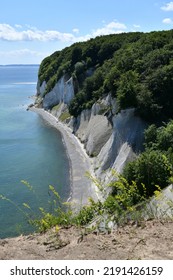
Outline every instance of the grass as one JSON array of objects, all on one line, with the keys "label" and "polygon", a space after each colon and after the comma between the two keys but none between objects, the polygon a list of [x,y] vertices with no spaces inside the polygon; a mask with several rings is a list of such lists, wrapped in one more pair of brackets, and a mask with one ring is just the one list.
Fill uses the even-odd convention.
[{"label": "grass", "polygon": [[[50,202],[52,211],[48,212],[43,208],[39,208],[40,215],[39,216],[34,215],[32,208],[29,204],[25,202],[20,206],[16,205],[13,201],[2,195],[0,195],[0,199],[6,200],[8,202],[13,204],[29,222],[30,224],[34,225],[36,230],[40,232],[44,232],[53,227],[54,227],[57,233],[61,227],[68,227],[74,225],[78,227],[87,227],[88,225],[91,230],[99,229],[101,224],[104,225],[104,230],[108,232],[110,231],[109,224],[114,225],[124,225],[130,221],[134,221],[138,226],[146,217],[148,219],[154,218],[152,211],[145,206],[149,203],[149,200],[139,194],[137,186],[135,182],[129,184],[121,175],[114,173],[116,180],[104,187],[100,181],[87,174],[90,178],[97,186],[102,193],[105,201],[98,200],[97,202],[90,198],[89,197],[88,205],[83,206],[76,214],[72,210],[71,204],[63,201],[53,186],[49,185],[49,192],[51,192],[51,200]],[[162,199],[161,191],[159,187],[155,194],[156,200]],[[33,189],[28,182],[22,181],[33,194],[36,195]],[[168,208],[169,210],[173,209],[173,203],[168,200]],[[107,195],[108,191],[108,187],[110,195]]]},{"label": "grass", "polygon": [[61,103],[58,104],[51,109],[54,110],[56,111],[59,110],[60,106],[61,108]]},{"label": "grass", "polygon": [[64,121],[71,117],[70,113],[67,111],[64,112],[60,115],[59,120],[63,122]]}]

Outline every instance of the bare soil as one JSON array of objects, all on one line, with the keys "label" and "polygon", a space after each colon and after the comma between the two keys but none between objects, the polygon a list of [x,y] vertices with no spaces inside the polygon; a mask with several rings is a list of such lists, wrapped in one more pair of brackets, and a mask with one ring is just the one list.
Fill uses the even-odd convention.
[{"label": "bare soil", "polygon": [[173,221],[163,221],[154,220],[141,223],[140,225],[134,225],[130,224],[124,227],[120,227],[116,230],[110,233],[101,233],[95,232],[87,234],[85,229],[78,229],[74,227],[66,228],[67,229],[61,228],[57,233],[54,229],[44,234],[37,234],[26,236],[21,236],[14,238],[0,240],[0,259],[3,260],[9,259],[16,260],[36,260],[47,259],[66,260],[64,259],[73,260],[124,260],[133,259],[137,260],[141,259],[152,260],[161,260],[165,259],[169,260],[173,260]]}]

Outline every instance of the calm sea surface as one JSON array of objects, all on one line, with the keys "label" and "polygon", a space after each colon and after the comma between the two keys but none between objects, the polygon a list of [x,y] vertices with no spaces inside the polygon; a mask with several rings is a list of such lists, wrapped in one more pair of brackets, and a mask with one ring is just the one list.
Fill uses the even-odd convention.
[{"label": "calm sea surface", "polygon": [[[62,141],[60,133],[52,127],[45,123],[40,116],[33,112],[26,111],[27,105],[34,102],[31,97],[36,93],[36,86],[38,66],[0,66],[0,194],[12,201],[0,199],[0,238],[15,236],[24,233],[28,233],[33,230],[22,213],[16,208],[20,207],[26,209],[21,205],[26,202],[35,212],[39,212],[38,208],[43,207],[48,210],[51,208],[51,197],[48,190],[49,185],[53,185],[55,188],[64,199],[67,199],[70,191],[69,186],[69,163]],[[34,188],[34,193],[28,189],[26,185],[21,182],[23,180],[27,181]]]}]

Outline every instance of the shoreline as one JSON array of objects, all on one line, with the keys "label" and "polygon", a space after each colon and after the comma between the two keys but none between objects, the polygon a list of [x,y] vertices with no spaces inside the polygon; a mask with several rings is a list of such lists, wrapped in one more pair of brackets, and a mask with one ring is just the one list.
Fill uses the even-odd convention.
[{"label": "shoreline", "polygon": [[88,172],[92,175],[94,175],[93,165],[92,160],[87,154],[82,144],[78,138],[74,135],[69,127],[61,122],[54,116],[50,113],[41,108],[31,107],[29,110],[36,113],[43,118],[44,122],[45,121],[55,128],[61,133],[63,144],[64,144],[69,161],[70,169],[70,195],[67,201],[71,203],[73,208],[78,211],[83,206],[87,204],[90,197],[95,200],[98,200],[97,190],[95,185],[91,179],[87,178],[85,173]]}]

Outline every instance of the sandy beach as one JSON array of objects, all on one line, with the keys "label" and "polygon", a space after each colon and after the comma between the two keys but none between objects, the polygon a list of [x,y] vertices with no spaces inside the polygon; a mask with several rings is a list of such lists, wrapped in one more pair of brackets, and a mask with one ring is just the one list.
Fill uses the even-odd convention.
[{"label": "sandy beach", "polygon": [[57,118],[50,113],[42,109],[32,107],[30,110],[38,114],[48,123],[52,126],[59,130],[62,136],[63,142],[67,151],[67,154],[69,158],[70,166],[71,188],[71,192],[69,200],[72,204],[73,208],[77,210],[88,203],[88,198],[91,197],[95,200],[98,198],[97,193],[97,188],[93,182],[86,176],[86,172],[88,172],[92,175],[94,175],[94,171],[92,165],[92,160],[87,154],[81,143],[77,137],[72,133],[71,129],[64,124],[57,120]]}]

